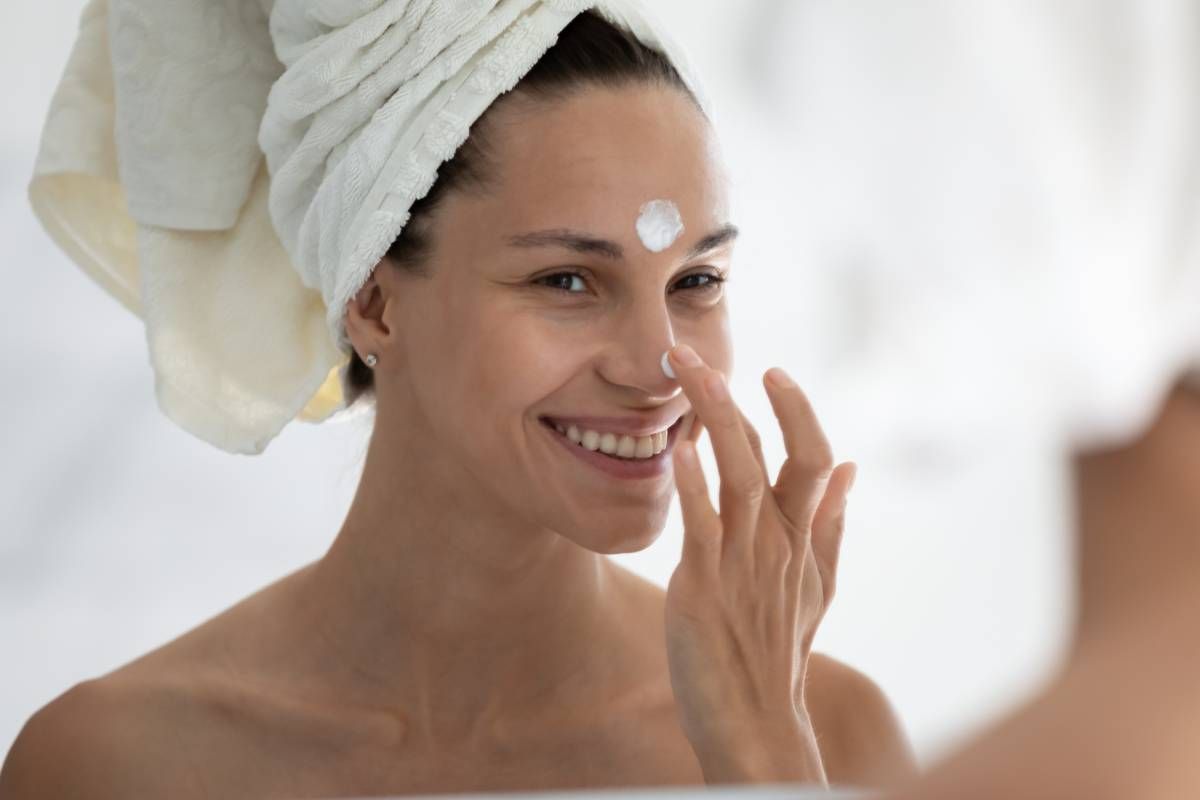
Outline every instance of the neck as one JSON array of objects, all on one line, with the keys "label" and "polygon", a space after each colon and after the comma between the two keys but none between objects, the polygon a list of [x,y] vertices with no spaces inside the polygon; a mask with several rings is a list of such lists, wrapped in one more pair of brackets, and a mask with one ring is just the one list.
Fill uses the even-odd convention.
[{"label": "neck", "polygon": [[610,560],[550,530],[531,528],[528,515],[518,515],[513,503],[488,495],[484,483],[454,472],[453,459],[414,458],[412,454],[435,452],[426,445],[387,443],[373,437],[359,488],[338,538],[306,578],[304,622],[314,633],[315,658],[324,655],[325,678],[369,706],[384,701],[400,709],[409,728],[439,742],[486,742],[514,720],[536,727],[531,710],[572,707],[554,702],[567,695],[576,698],[627,673],[630,647],[598,656],[598,647],[613,646],[623,634],[624,609],[618,606],[618,569]]},{"label": "neck", "polygon": [[1200,393],[1179,387],[1169,395],[1157,420],[1141,439],[1121,448],[1077,456],[1075,464],[1080,574],[1076,650],[1122,633],[1132,637],[1160,635],[1162,626],[1173,627],[1181,652],[1188,647],[1181,639],[1200,640],[1194,620],[1200,612]]}]

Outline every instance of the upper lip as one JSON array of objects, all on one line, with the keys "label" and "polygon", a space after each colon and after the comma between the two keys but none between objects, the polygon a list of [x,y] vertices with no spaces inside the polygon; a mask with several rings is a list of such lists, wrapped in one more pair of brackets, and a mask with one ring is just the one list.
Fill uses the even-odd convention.
[{"label": "upper lip", "polygon": [[552,422],[568,427],[573,424],[581,428],[634,436],[647,436],[668,428],[682,418],[686,412],[673,412],[668,414],[640,415],[614,417],[602,416],[574,416],[570,417],[546,415],[543,417]]}]

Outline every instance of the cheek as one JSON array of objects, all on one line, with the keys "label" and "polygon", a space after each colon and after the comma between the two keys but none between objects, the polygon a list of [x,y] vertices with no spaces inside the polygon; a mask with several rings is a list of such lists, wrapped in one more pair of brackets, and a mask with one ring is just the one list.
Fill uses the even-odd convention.
[{"label": "cheek", "polygon": [[730,376],[734,368],[733,340],[727,306],[723,303],[719,308],[708,314],[694,324],[676,327],[675,332],[677,341],[685,342],[694,348],[701,356],[708,366]]},{"label": "cheek", "polygon": [[478,403],[494,411],[514,412],[519,415],[550,395],[579,369],[579,360],[586,358],[587,348],[574,345],[570,328],[529,317],[510,316],[482,333],[472,348],[470,371],[474,372],[477,380],[472,382],[473,391],[479,395]]},{"label": "cheek", "polygon": [[[588,362],[596,353],[598,338],[604,335],[593,322],[569,316],[551,317],[510,310],[475,316],[472,323],[456,330],[453,352],[460,353],[457,366],[459,386],[479,414],[493,420],[503,416],[518,420],[588,368]],[[723,307],[692,321],[681,315],[675,330],[676,340],[687,342],[697,349],[708,364],[729,375],[733,368],[733,344],[727,311]]]}]

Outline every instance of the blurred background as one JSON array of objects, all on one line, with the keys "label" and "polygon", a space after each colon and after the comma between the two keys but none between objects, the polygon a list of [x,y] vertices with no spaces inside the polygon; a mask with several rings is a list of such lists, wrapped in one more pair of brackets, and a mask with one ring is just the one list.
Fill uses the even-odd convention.
[{"label": "blurred background", "polygon": [[[1055,305],[1039,252],[1053,238],[1042,217],[1066,223],[1077,197],[1045,192],[1046,164],[1030,156],[1029,137],[1062,135],[1047,119],[1064,106],[1089,121],[1117,111],[1057,83],[1029,100],[1045,114],[1032,129],[1010,115],[1013,89],[998,79],[997,64],[1013,64],[1012,81],[1036,81],[1049,56],[1014,11],[956,12],[954,4],[859,2],[652,0],[708,82],[735,190],[735,221],[744,229],[728,291],[735,341],[734,396],[763,434],[772,474],[783,461],[783,445],[760,380],[766,368],[784,365],[810,395],[839,458],[859,463],[841,558],[838,593],[815,647],[866,672],[888,693],[924,763],[1036,687],[1063,650],[1072,613],[1070,476],[1060,448],[1075,431],[1065,409],[1097,386],[1088,359],[1067,360],[1055,330],[1069,331],[1072,311]],[[4,36],[0,65],[9,76],[0,131],[0,233],[8,246],[10,312],[0,318],[0,362],[7,377],[0,427],[0,753],[6,750],[29,715],[77,682],[107,672],[185,632],[271,581],[322,555],[336,533],[355,489],[370,419],[318,426],[294,422],[259,457],[229,456],[174,427],[156,408],[142,323],[99,289],[55,247],[34,219],[25,196],[45,112],[74,40],[82,0],[7,0],[15,25]],[[664,587],[679,557],[681,528],[677,506],[663,536],[646,551],[614,558]],[[1063,3],[1065,30],[1104,44],[1123,27],[1097,23],[1099,4]],[[1147,385],[1137,358],[1105,361],[1104,382]],[[711,486],[717,473],[708,445],[701,449]]]}]

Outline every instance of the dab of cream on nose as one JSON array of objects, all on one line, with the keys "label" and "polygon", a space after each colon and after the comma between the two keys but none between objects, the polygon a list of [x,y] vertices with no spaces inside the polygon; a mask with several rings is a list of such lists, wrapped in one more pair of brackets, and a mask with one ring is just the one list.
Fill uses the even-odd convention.
[{"label": "dab of cream on nose", "polygon": [[652,252],[662,252],[672,245],[683,231],[684,227],[679,209],[671,200],[653,200],[642,206],[637,222],[637,232],[645,247]]},{"label": "dab of cream on nose", "polygon": [[661,361],[661,366],[663,371],[666,376],[672,379],[677,378],[669,362],[669,350],[663,353]]}]

